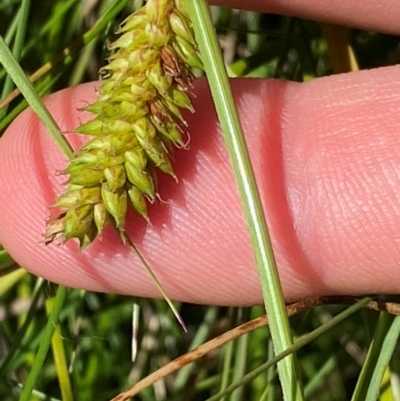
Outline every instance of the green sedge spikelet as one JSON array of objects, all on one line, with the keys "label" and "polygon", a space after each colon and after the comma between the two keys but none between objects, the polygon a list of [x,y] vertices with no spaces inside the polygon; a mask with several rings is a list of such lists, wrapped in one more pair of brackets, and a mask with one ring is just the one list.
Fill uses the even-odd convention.
[{"label": "green sedge spikelet", "polygon": [[110,221],[120,234],[121,240],[125,239],[125,219],[128,207],[132,207],[141,216],[147,220],[147,202],[153,202],[158,194],[154,173],[155,167],[175,178],[170,159],[171,146],[185,147],[182,127],[187,126],[180,109],[193,110],[189,95],[193,77],[190,68],[202,68],[193,32],[184,0],[147,0],[146,4],[123,22],[118,30],[119,38],[108,47],[113,53],[109,60],[109,64],[102,68],[103,80],[98,99],[84,109],[94,114],[94,118],[78,127],[75,132],[92,137],[83,147],[78,150],[68,166],[62,173],[69,176],[66,188],[52,207],[59,211],[48,220],[45,236],[45,244],[55,241],[64,242],[72,238],[78,239],[82,250],[102,234],[104,228]]}]

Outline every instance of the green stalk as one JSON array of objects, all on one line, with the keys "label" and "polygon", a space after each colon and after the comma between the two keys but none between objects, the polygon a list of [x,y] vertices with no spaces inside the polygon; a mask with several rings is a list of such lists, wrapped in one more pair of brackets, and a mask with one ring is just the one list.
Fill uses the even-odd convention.
[{"label": "green stalk", "polygon": [[[53,86],[60,78],[62,75],[61,71],[53,76],[48,75],[36,85],[35,90],[41,99],[50,92],[49,91]],[[4,118],[0,120],[0,131],[3,131],[20,113],[28,107],[28,103],[26,99],[22,99]]]},{"label": "green stalk", "polygon": [[[223,364],[221,382],[220,392],[223,392],[227,387],[230,380],[232,364],[233,355],[235,343],[235,341],[230,341],[224,348],[224,353]],[[220,401],[227,401],[227,397],[223,397]]]},{"label": "green stalk", "polygon": [[[56,324],[55,327],[55,331],[52,337],[51,341],[55,365],[60,388],[62,397],[62,401],[74,401],[74,399],[68,367],[65,349],[60,324]],[[50,316],[53,306],[54,308],[54,298],[49,298],[51,299],[47,299],[45,305],[47,314],[50,320]]]},{"label": "green stalk", "polygon": [[40,299],[43,295],[45,286],[45,282],[43,279],[39,278],[36,283],[31,300],[30,306],[25,318],[24,322],[14,337],[13,342],[7,353],[4,358],[0,362],[0,377],[5,377],[9,373],[10,367],[15,359],[19,358],[21,353],[23,353],[24,345],[22,341],[28,331],[35,316],[38,304]]},{"label": "green stalk", "polygon": [[236,389],[248,383],[253,380],[259,375],[269,369],[280,361],[286,359],[287,356],[303,347],[341,322],[355,312],[371,301],[371,297],[365,297],[335,316],[324,324],[311,332],[303,336],[295,342],[292,346],[245,375],[239,382],[236,382],[227,387],[224,391],[209,398],[205,401],[218,401],[224,396],[231,393]]},{"label": "green stalk", "polygon": [[[239,338],[235,341],[236,345],[236,349],[235,362],[233,369],[233,381],[240,381],[244,375],[246,370],[248,349],[249,341],[249,333],[246,333]],[[238,401],[243,400],[244,392],[242,387],[231,394],[229,401]]]},{"label": "green stalk", "polygon": [[[244,136],[231,92],[226,72],[208,5],[205,0],[192,0],[187,3],[205,69],[210,85],[215,105],[230,157],[241,198],[245,216],[250,233],[250,237],[255,256],[261,282],[265,306],[270,320],[270,328],[276,354],[282,353],[293,344],[288,318],[286,314],[283,294],[261,201]],[[299,377],[296,359],[295,355],[290,355],[278,364],[278,369],[285,400],[304,400],[302,385]]]},{"label": "green stalk", "polygon": [[38,378],[40,374],[51,343],[52,337],[58,322],[61,310],[67,295],[68,289],[63,286],[59,286],[56,294],[51,312],[36,355],[30,372],[23,387],[19,401],[31,401],[31,394]]},{"label": "green stalk", "polygon": [[2,36],[0,36],[0,62],[25,98],[31,107],[51,134],[53,138],[64,153],[69,158],[73,156],[73,152],[71,147],[62,134],[58,126],[38,95],[24,73],[21,67],[6,44]]},{"label": "green stalk", "polygon": [[[189,347],[189,350],[192,350],[196,348],[206,341],[215,325],[216,320],[218,316],[219,308],[217,307],[209,306],[205,315],[203,321],[196,331],[193,339]],[[185,366],[177,372],[177,375],[175,380],[174,387],[177,393],[182,390],[188,385],[190,377],[197,368],[196,364],[190,364]]]},{"label": "green stalk", "polygon": [[[21,56],[27,27],[28,23],[28,18],[30,6],[30,0],[23,0],[20,9],[18,13],[18,21],[15,39],[13,47],[13,54],[17,61]],[[1,97],[2,99],[9,94],[13,87],[13,82],[9,74],[6,78],[3,88]],[[7,111],[7,107],[4,107],[0,112],[0,120],[4,117]]]},{"label": "green stalk", "polygon": [[[59,65],[61,68],[67,66],[74,60],[77,53],[81,50],[83,46],[88,44],[99,35],[99,34],[110,22],[126,5],[131,0],[113,0],[113,1],[106,10],[93,27],[88,31],[79,39],[56,55],[52,60],[46,63],[30,76],[29,81],[33,83],[50,71]],[[7,101],[9,102],[19,95],[19,91],[14,91],[7,97]],[[2,74],[2,71],[0,71],[0,78]],[[19,88],[20,92],[22,93],[21,89]]]},{"label": "green stalk", "polygon": [[[55,121],[44,105],[40,98],[27,78],[19,64],[4,41],[3,37],[0,35],[0,62],[32,108],[36,113],[50,133],[60,148],[68,158],[72,157],[73,152],[69,144],[64,137]],[[33,390],[42,368],[50,346],[51,340],[61,312],[67,293],[67,288],[63,286],[59,286],[49,318],[30,372],[21,393],[20,401],[29,401]]]},{"label": "green stalk", "polygon": [[368,351],[367,356],[359,376],[355,390],[352,396],[352,401],[372,401],[377,399],[385,370],[388,366],[400,334],[400,316],[396,317],[385,312],[381,312],[377,323],[376,328],[372,342]]}]

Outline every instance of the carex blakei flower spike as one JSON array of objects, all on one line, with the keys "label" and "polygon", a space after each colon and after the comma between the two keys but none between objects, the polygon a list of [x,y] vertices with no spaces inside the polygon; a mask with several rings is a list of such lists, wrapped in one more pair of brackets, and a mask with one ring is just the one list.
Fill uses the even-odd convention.
[{"label": "carex blakei flower spike", "polygon": [[62,173],[69,176],[67,187],[54,204],[58,211],[48,221],[44,242],[50,243],[56,240],[66,241],[72,238],[78,238],[82,250],[100,235],[108,222],[113,224],[124,241],[125,219],[127,208],[131,206],[147,220],[147,208],[146,201],[153,202],[157,194],[154,172],[155,167],[175,178],[169,155],[173,146],[184,147],[186,141],[182,134],[182,128],[186,124],[179,110],[186,109],[193,111],[188,93],[192,82],[191,68],[202,68],[184,0],[147,0],[146,4],[123,22],[118,30],[119,38],[108,47],[113,53],[109,60],[109,64],[102,68],[103,82],[97,101],[84,109],[96,115],[93,119],[77,128],[75,132],[93,137],[75,155],[68,166]]}]

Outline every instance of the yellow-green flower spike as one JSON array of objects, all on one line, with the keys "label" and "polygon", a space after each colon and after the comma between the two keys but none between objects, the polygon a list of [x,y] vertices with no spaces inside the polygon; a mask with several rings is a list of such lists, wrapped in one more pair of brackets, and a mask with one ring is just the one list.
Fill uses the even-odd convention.
[{"label": "yellow-green flower spike", "polygon": [[76,208],[70,208],[66,214],[64,218],[64,232],[63,234],[66,240],[72,238],[79,238],[83,237],[90,228],[93,220],[93,206],[88,205],[84,205]]},{"label": "yellow-green flower spike", "polygon": [[87,229],[85,233],[83,236],[79,237],[80,249],[82,251],[93,242],[96,237],[98,236],[98,232],[96,227],[93,223],[88,230]]},{"label": "yellow-green flower spike", "polygon": [[129,181],[145,195],[151,199],[153,199],[155,194],[155,189],[154,184],[152,178],[148,172],[142,170],[138,170],[134,165],[127,161],[125,164],[125,167]]},{"label": "yellow-green flower spike", "polygon": [[107,182],[108,186],[108,188],[112,191],[116,191],[124,186],[126,181],[126,174],[124,166],[120,164],[110,167],[106,167],[104,170],[104,176]]},{"label": "yellow-green flower spike", "polygon": [[108,221],[108,217],[109,215],[107,210],[103,202],[101,202],[94,205],[94,222],[98,232],[98,235],[101,236],[102,232],[106,225]]},{"label": "yellow-green flower spike", "polygon": [[140,190],[134,186],[132,186],[132,187],[128,189],[128,194],[134,208],[140,216],[141,216],[147,220],[148,220],[147,209],[145,198]]},{"label": "yellow-green flower spike", "polygon": [[101,191],[104,205],[107,210],[114,219],[116,224],[116,227],[121,230],[124,230],[125,224],[125,218],[127,210],[127,194],[126,190],[122,189],[116,191],[112,191],[107,184],[102,184]]},{"label": "yellow-green flower spike", "polygon": [[144,219],[148,220],[146,201],[152,203],[158,197],[155,170],[160,170],[176,179],[170,158],[173,147],[185,148],[189,136],[182,130],[187,125],[181,110],[194,111],[189,96],[193,79],[191,68],[203,68],[198,54],[193,32],[186,8],[185,0],[147,0],[144,6],[122,22],[118,30],[120,37],[107,47],[114,53],[109,56],[109,63],[101,69],[103,80],[97,100],[84,109],[93,114],[93,119],[80,125],[74,131],[92,138],[78,150],[68,166],[62,173],[68,175],[67,186],[51,208],[53,214],[47,223],[45,242],[62,241],[77,238],[82,250],[101,235],[106,225],[111,222],[120,234],[122,241],[126,240],[125,229],[127,208],[131,207]]}]

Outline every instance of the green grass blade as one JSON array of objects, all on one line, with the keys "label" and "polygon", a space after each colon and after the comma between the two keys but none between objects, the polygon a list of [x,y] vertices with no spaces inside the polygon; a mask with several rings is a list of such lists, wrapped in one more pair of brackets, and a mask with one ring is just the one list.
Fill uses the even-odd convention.
[{"label": "green grass blade", "polygon": [[90,43],[99,33],[103,31],[113,18],[120,12],[124,9],[131,0],[113,0],[109,6],[104,12],[104,13],[96,23],[94,27],[84,34],[83,39],[85,44]]},{"label": "green grass blade", "polygon": [[[64,21],[67,17],[66,18],[64,14],[68,12],[71,7],[79,0],[70,0],[68,1],[63,1],[62,5],[63,9],[62,10],[58,9],[58,13],[51,18],[41,27],[39,32],[31,39],[26,41],[22,54],[22,58],[33,48],[34,48],[38,41],[45,41],[44,37],[51,29],[54,24],[62,24],[64,17]],[[18,13],[13,20],[8,31],[4,38],[8,46],[10,44],[9,40],[7,40],[12,33],[14,29],[14,24],[18,23]],[[0,80],[5,73],[4,71],[0,71]]]},{"label": "green grass blade", "polygon": [[[270,329],[275,348],[275,352],[279,354],[293,344],[289,323],[286,313],[282,290],[262,205],[246,144],[239,119],[230,89],[228,80],[208,6],[205,0],[194,0],[187,3],[206,72],[210,85],[215,105],[225,139],[238,186],[246,218],[249,228],[251,241],[255,255],[261,283],[266,310],[270,319]],[[286,400],[300,400],[304,399],[295,356],[291,355],[278,364],[280,378],[284,394]]]},{"label": "green grass blade", "polygon": [[[214,327],[215,323],[217,320],[219,308],[217,307],[209,307],[204,317],[203,321],[197,330],[195,335],[190,345],[189,350],[192,350],[196,348],[206,341]],[[182,391],[188,384],[189,379],[191,375],[196,369],[196,364],[190,364],[179,370],[175,380],[174,387],[176,391]]]},{"label": "green grass blade", "polygon": [[40,299],[44,292],[45,282],[42,278],[37,279],[35,287],[31,301],[30,307],[26,316],[23,324],[15,336],[14,336],[12,345],[7,354],[0,362],[0,377],[5,377],[16,353],[21,352],[21,347],[22,348],[21,343],[35,317],[37,307]]},{"label": "green grass blade", "polygon": [[292,346],[244,376],[239,382],[234,383],[226,388],[224,392],[215,395],[207,399],[206,401],[218,401],[224,396],[231,393],[236,389],[245,384],[248,383],[265,371],[293,352],[298,350],[332,328],[371,301],[371,298],[365,297],[340,313],[321,326],[309,333],[303,336],[292,345]]},{"label": "green grass blade", "polygon": [[378,396],[382,379],[384,372],[387,367],[392,355],[400,334],[400,317],[395,317],[385,312],[381,312],[379,317],[374,336],[356,386],[352,399],[352,401],[375,401]]},{"label": "green grass blade", "polygon": [[31,401],[31,395],[37,380],[40,374],[51,343],[52,337],[59,319],[60,314],[67,295],[68,289],[63,286],[59,286],[54,300],[51,312],[36,355],[31,369],[21,393],[19,401]]},{"label": "green grass blade", "polygon": [[[18,26],[18,24],[21,12],[21,7],[15,15],[8,28],[6,33],[4,35],[5,43],[6,41],[7,45],[10,45],[12,38],[13,38]],[[0,78],[2,78],[2,74],[4,74],[4,71],[0,71]]]},{"label": "green grass blade", "polygon": [[[29,12],[31,1],[29,0],[22,0],[22,1],[18,15],[18,21],[13,48],[13,54],[16,60],[20,60],[25,39],[26,29],[27,29]],[[6,78],[3,88],[1,98],[4,99],[11,91],[13,87],[13,82],[9,74]],[[4,117],[7,111],[7,107],[0,110],[0,120]]]},{"label": "green grass blade", "polygon": [[131,358],[132,362],[135,362],[137,356],[138,350],[138,340],[139,326],[140,310],[140,306],[139,304],[135,302],[132,306],[132,328],[131,349]]},{"label": "green grass blade", "polygon": [[[232,363],[233,355],[234,351],[235,341],[230,341],[225,347],[223,361],[222,375],[221,379],[220,392],[223,392],[227,387],[229,383],[231,374]],[[226,397],[222,397],[220,401],[226,401]]]},{"label": "green grass blade", "polygon": [[[273,383],[278,374],[276,366],[273,366],[267,370],[267,379],[264,393],[267,401],[275,401],[276,397],[275,396],[278,389]],[[268,351],[269,359],[273,357],[274,353],[272,340],[269,336],[268,347]]]},{"label": "green grass blade", "polygon": [[[42,401],[40,400],[47,401],[63,401],[56,398],[48,396],[48,395],[36,390],[33,390],[32,393],[32,397],[33,395],[32,401]],[[22,388],[23,386],[23,384],[17,381],[13,380],[9,380],[10,388],[11,391],[11,387],[18,388]],[[13,398],[13,401],[16,399],[14,398]]]},{"label": "green grass blade", "polygon": [[326,361],[315,376],[309,381],[305,387],[305,395],[307,399],[311,398],[316,390],[320,388],[324,388],[325,384],[324,380],[337,366],[337,361],[335,356],[330,356]]},{"label": "green grass blade", "polygon": [[[236,349],[235,362],[233,370],[233,381],[240,381],[245,374],[247,358],[248,349],[249,333],[246,333],[239,338],[235,341],[236,345]],[[239,388],[230,395],[230,401],[239,401],[243,399],[243,392],[241,388]]]},{"label": "green grass blade", "polygon": [[16,263],[14,261],[6,250],[0,246],[0,274],[3,269],[7,269],[10,265],[12,265]]},{"label": "green grass blade", "polygon": [[[11,272],[10,272],[4,276],[1,277],[0,282],[0,297],[4,295],[18,283],[27,273],[27,271],[21,268],[16,264],[12,266],[12,270],[10,267]],[[0,269],[0,274],[2,273]]]},{"label": "green grass blade", "polygon": [[58,126],[53,118],[50,114],[24,73],[21,67],[4,41],[3,37],[0,35],[0,62],[4,67],[6,71],[19,89],[31,107],[51,134],[53,138],[67,157],[72,157],[73,153],[72,149],[60,131]]},{"label": "green grass blade", "polygon": [[[60,325],[56,323],[54,333],[51,341],[56,370],[62,397],[62,401],[74,401],[70,377],[68,370],[66,354]],[[53,298],[51,298],[46,300],[46,311],[49,317],[54,306],[54,302]]]},{"label": "green grass blade", "polygon": [[[70,64],[75,58],[78,51],[82,49],[83,46],[88,44],[102,32],[110,22],[127,4],[131,0],[114,0],[109,6],[93,27],[82,36],[82,38],[73,43],[55,56],[53,60],[45,64],[30,77],[31,81],[33,82],[42,77],[51,71],[57,66],[62,69]],[[18,93],[12,94],[13,95],[12,99],[16,97]],[[23,94],[20,88],[19,87],[21,93]]]},{"label": "green grass blade", "polygon": [[[58,73],[53,76],[48,75],[35,86],[35,90],[41,99],[48,94],[50,90],[53,86],[61,77],[63,73]],[[17,106],[14,107],[0,122],[0,132],[4,130],[20,113],[28,107],[28,102],[24,99],[22,99]]]}]

